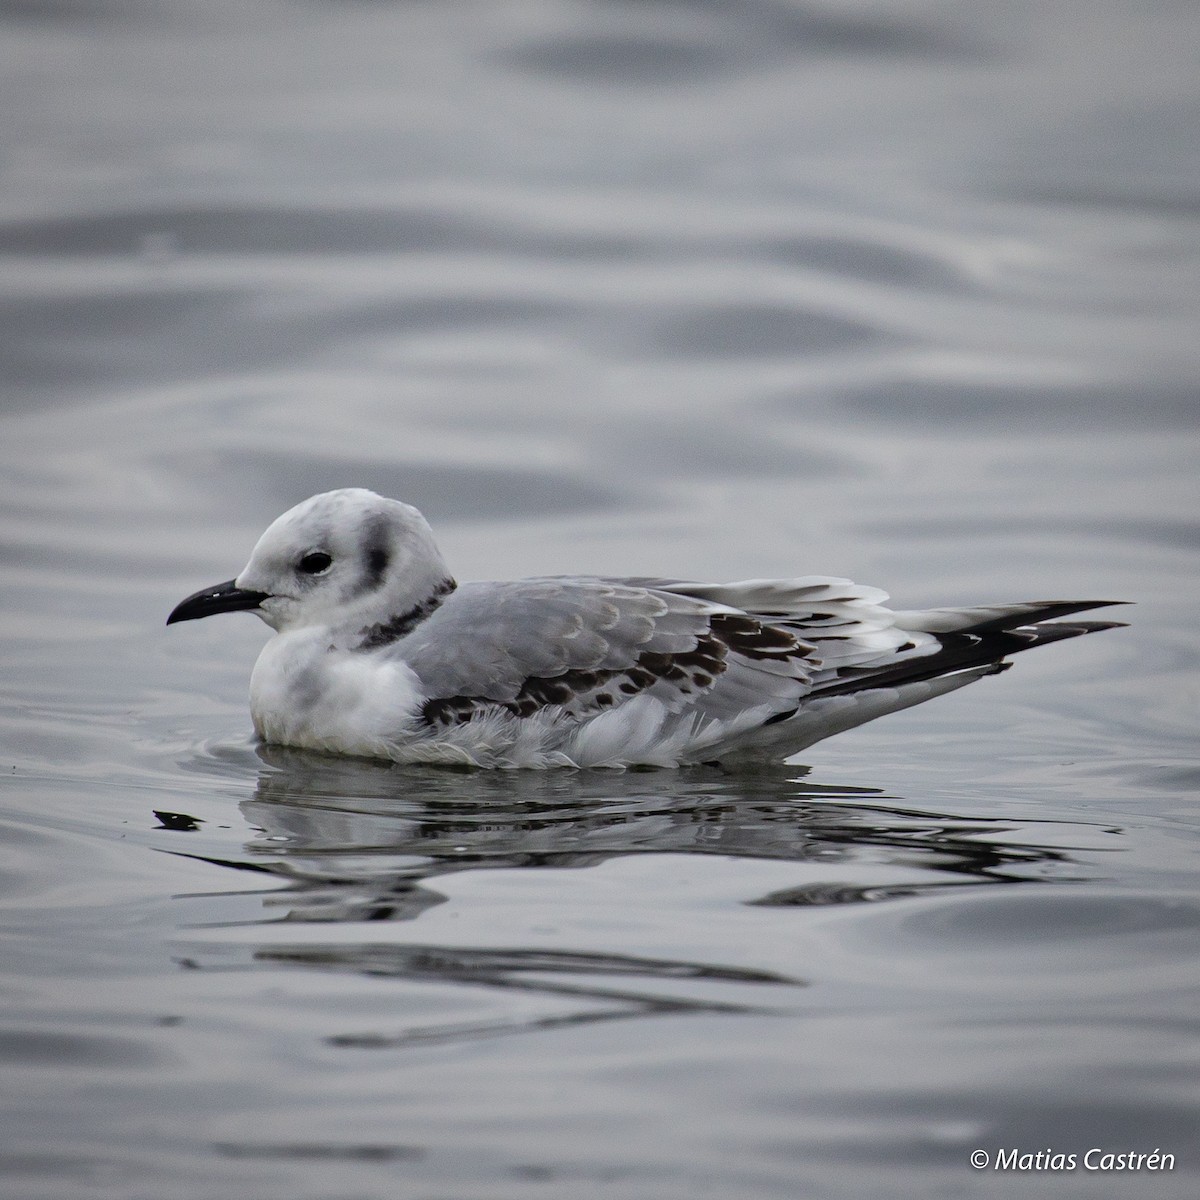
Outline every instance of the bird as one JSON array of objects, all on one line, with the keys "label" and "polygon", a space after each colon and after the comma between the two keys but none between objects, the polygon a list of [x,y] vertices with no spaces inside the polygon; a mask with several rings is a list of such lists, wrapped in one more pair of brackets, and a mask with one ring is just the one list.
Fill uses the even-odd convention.
[{"label": "bird", "polygon": [[715,583],[648,577],[551,576],[457,584],[418,508],[351,486],[315,495],[287,511],[266,529],[237,578],[190,594],[169,613],[167,625],[225,612],[252,611],[274,631],[251,672],[249,708],[261,742],[347,756],[475,768],[668,768],[711,765],[733,768],[781,761],[830,736],[1006,670],[1008,656],[1043,644],[1117,627],[1122,623],[1057,620],[1121,601],[1050,601],[905,611],[886,608],[887,592],[825,575]]}]

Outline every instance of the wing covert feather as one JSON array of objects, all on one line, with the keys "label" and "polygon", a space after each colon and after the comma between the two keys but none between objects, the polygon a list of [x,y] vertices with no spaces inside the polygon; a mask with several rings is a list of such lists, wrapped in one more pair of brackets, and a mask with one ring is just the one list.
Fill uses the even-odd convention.
[{"label": "wing covert feather", "polygon": [[604,580],[544,578],[510,582],[462,585],[432,616],[393,648],[422,680],[432,697],[470,696],[512,702],[529,679],[555,678],[569,672],[617,671],[632,668],[644,653],[675,654],[692,650],[708,628],[711,604],[681,596],[671,596]]},{"label": "wing covert feather", "polygon": [[393,649],[420,677],[427,694],[425,718],[444,724],[465,720],[483,707],[498,705],[523,716],[555,704],[576,718],[617,706],[638,694],[653,697],[674,713],[692,707],[703,717],[724,719],[752,707],[766,715],[791,707],[808,688],[812,648],[794,634],[713,600],[641,586],[637,580],[546,578],[515,582],[465,585]]}]

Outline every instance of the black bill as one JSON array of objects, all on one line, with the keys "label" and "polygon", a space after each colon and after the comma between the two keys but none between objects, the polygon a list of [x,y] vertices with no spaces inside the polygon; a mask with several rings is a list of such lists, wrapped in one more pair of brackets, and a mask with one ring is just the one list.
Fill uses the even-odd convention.
[{"label": "black bill", "polygon": [[269,594],[237,588],[234,579],[223,583],[202,589],[186,598],[173,609],[165,624],[169,624],[206,617],[217,613],[257,609]]}]

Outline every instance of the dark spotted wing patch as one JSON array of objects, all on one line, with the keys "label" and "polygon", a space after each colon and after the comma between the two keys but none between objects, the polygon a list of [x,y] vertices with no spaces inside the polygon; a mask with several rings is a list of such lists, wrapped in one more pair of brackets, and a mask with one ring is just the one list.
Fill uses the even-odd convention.
[{"label": "dark spotted wing patch", "polygon": [[801,665],[813,649],[788,631],[763,624],[750,617],[738,614],[715,613],[711,616],[709,632],[698,636],[692,649],[673,653],[645,651],[639,654],[632,666],[620,669],[568,670],[553,676],[527,678],[513,699],[495,699],[485,696],[459,696],[429,699],[421,712],[426,724],[446,726],[462,723],[485,711],[503,710],[519,717],[529,717],[553,705],[577,719],[618,705],[633,697],[650,691],[669,701],[686,703],[689,698],[709,693],[729,667],[731,654],[756,662]]},{"label": "dark spotted wing patch", "polygon": [[711,624],[713,632],[730,650],[748,659],[757,660],[803,658],[812,653],[813,647],[788,630],[758,620],[748,615],[729,613],[718,613],[713,616]]}]

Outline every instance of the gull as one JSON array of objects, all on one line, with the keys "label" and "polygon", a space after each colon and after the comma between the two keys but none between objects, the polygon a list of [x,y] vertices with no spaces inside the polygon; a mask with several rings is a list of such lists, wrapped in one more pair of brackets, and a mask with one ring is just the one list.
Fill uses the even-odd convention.
[{"label": "gull", "polygon": [[262,741],[340,755],[485,768],[632,767],[750,764],[782,760],[830,736],[1005,670],[1008,655],[1047,643],[1118,626],[1113,622],[1062,622],[1054,619],[1119,602],[1045,601],[977,607],[891,611],[884,591],[822,576],[715,583],[640,577],[549,576],[513,581],[456,583],[418,509],[357,487],[314,495],[270,524],[238,577],[187,596],[169,615],[167,625],[230,611],[253,611],[275,631],[251,672],[250,703],[254,728]]}]

